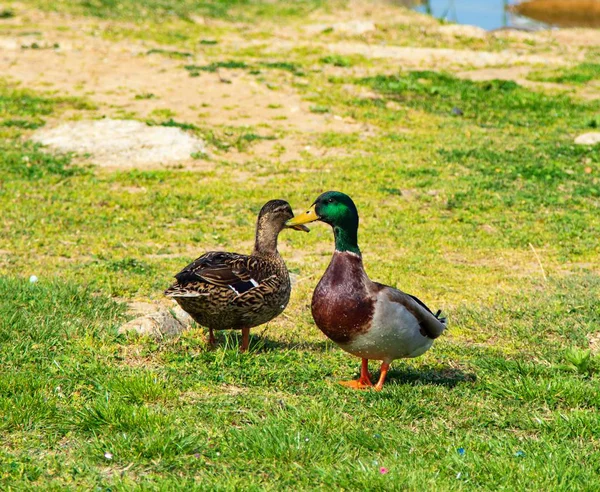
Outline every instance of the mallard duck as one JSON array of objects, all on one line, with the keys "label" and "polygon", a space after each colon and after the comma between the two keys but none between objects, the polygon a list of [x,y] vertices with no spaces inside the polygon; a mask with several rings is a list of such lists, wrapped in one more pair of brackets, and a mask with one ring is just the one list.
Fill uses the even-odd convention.
[{"label": "mallard duck", "polygon": [[390,364],[394,359],[418,357],[427,351],[446,328],[446,319],[440,317],[441,310],[435,314],[420,300],[395,288],[371,281],[364,270],[361,253],[357,243],[357,235],[359,220],[357,209],[351,198],[341,192],[329,191],[319,196],[307,212],[289,221],[288,226],[300,225],[315,221],[322,221],[332,226],[335,240],[335,251],[327,269],[314,291],[312,301],[312,314],[316,324],[322,332],[344,350],[362,359],[360,379],[340,383],[352,388],[361,389],[373,386],[368,370],[368,359],[382,360],[380,376],[375,388],[379,392],[383,387]]},{"label": "mallard duck", "polygon": [[285,264],[277,249],[278,234],[285,228],[308,231],[304,225],[287,226],[285,222],[294,217],[289,203],[283,200],[271,200],[262,207],[257,220],[254,250],[251,255],[214,251],[208,252],[187,266],[175,276],[177,281],[165,291],[165,295],[172,298],[199,324],[209,329],[209,342],[212,346],[215,342],[213,330],[234,329],[242,329],[242,344],[239,350],[243,352],[248,349],[250,328],[269,322],[283,312],[289,301],[291,289],[289,274]]}]

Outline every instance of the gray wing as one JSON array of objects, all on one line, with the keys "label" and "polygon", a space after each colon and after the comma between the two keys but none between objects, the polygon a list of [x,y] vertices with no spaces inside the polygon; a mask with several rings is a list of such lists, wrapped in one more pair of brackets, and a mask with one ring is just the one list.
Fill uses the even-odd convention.
[{"label": "gray wing", "polygon": [[390,300],[403,306],[416,318],[419,323],[420,329],[422,335],[432,339],[438,338],[446,329],[446,318],[440,317],[441,309],[435,314],[420,300],[414,296],[405,293],[397,289],[386,286],[381,286],[386,288]]}]

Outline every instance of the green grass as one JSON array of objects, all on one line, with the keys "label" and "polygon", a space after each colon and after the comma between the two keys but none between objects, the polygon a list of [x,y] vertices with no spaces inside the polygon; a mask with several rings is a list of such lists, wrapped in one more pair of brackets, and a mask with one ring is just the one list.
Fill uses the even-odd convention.
[{"label": "green grass", "polygon": [[[111,171],[76,165],[73,156],[56,154],[27,140],[35,129],[60,119],[96,116],[90,103],[61,95],[40,94],[3,82],[0,86],[0,294],[0,489],[156,489],[279,490],[283,489],[466,490],[593,490],[600,487],[599,355],[588,343],[599,327],[600,147],[574,146],[573,138],[596,124],[600,102],[566,95],[537,92],[508,81],[471,82],[438,71],[399,72],[362,57],[323,56],[321,50],[239,54],[219,42],[190,73],[228,68],[260,71],[254,81],[301,93],[312,118],[332,119],[337,116],[357,121],[356,132],[280,133],[270,126],[207,127],[201,120],[178,120],[163,95],[160,108],[148,113],[149,124],[177,127],[203,137],[218,155],[199,170],[151,169]],[[199,326],[173,339],[158,340],[116,333],[127,319],[126,301],[160,299],[173,274],[205,250],[250,251],[256,215],[267,199],[286,198],[298,212],[328,188],[344,190],[356,200],[361,218],[359,240],[369,276],[414,294],[449,315],[449,330],[423,358],[395,363],[382,393],[348,391],[335,382],[357,376],[359,361],[334,346],[316,329],[310,314],[310,296],[332,253],[331,230],[317,223],[309,234],[283,231],[279,248],[296,280],[289,309],[267,326],[252,330],[250,353],[238,354],[239,334],[219,333],[219,346],[211,351]],[[126,20],[194,14],[235,17],[237,10],[250,6],[244,17],[263,20],[281,9],[308,9],[317,4],[209,4],[225,13],[210,14],[206,4],[159,4],[155,14],[146,2],[121,2],[121,10],[101,3],[56,3],[55,8]],[[251,155],[252,143],[275,139],[282,146],[292,140],[317,150],[291,162]],[[193,53],[198,39],[212,39],[214,27],[160,27],[149,25]],[[380,30],[376,35],[394,38],[403,33]],[[152,99],[154,94],[141,92],[130,99]],[[114,29],[129,30],[115,21]]]},{"label": "green grass", "polygon": [[592,114],[585,103],[578,103],[566,96],[554,96],[546,95],[523,88],[513,81],[497,80],[482,82],[475,82],[459,79],[450,75],[431,71],[416,71],[392,76],[380,76],[359,80],[359,83],[368,85],[385,95],[409,107],[443,115],[451,114],[453,108],[458,108],[463,112],[466,118],[482,126],[492,127],[511,126],[524,126],[537,127],[542,124],[555,126],[557,122],[574,122],[580,126],[585,122],[579,116]]},{"label": "green grass", "polygon": [[568,68],[560,68],[552,70],[541,70],[532,72],[528,75],[528,79],[536,81],[560,83],[561,84],[585,84],[591,81],[598,80],[600,79],[600,64],[596,63],[582,63],[576,66]]},{"label": "green grass", "polygon": [[352,62],[350,58],[345,56],[337,55],[329,55],[320,59],[321,63],[330,64],[339,67],[348,67],[352,66]]},{"label": "green grass", "polygon": [[159,49],[151,49],[146,52],[147,56],[148,55],[158,54],[166,56],[170,58],[181,59],[186,59],[193,56],[193,54],[188,52],[184,52],[171,50]]},{"label": "green grass", "polygon": [[[597,445],[599,399],[596,377],[581,376],[563,365],[567,357],[560,339],[579,345],[600,319],[595,293],[600,285],[597,277],[578,277],[550,284],[524,302],[522,297],[505,298],[482,308],[464,307],[454,313],[455,329],[502,336],[493,344],[467,344],[442,341],[433,354],[413,362],[397,364],[383,393],[351,393],[332,381],[354,374],[357,362],[323,341],[306,342],[293,335],[291,344],[253,336],[250,354],[239,355],[235,337],[229,334],[218,350],[207,351],[202,330],[192,330],[176,340],[158,343],[149,339],[117,336],[116,327],[123,318],[123,306],[89,289],[45,279],[33,285],[23,278],[0,279],[2,318],[0,322],[0,406],[4,415],[1,428],[5,444],[0,465],[3,486],[42,485],[46,487],[172,487],[202,483],[203,487],[246,488],[266,487],[335,488],[374,487],[393,490],[398,487],[497,488],[509,481],[514,488],[588,489],[598,484]],[[506,336],[519,343],[519,350],[507,355],[501,350]],[[563,313],[574,306],[579,308],[569,319]],[[303,315],[296,330],[309,324]],[[589,456],[590,461],[573,458]]]},{"label": "green grass", "polygon": [[194,16],[203,16],[233,20],[253,20],[257,18],[274,18],[301,17],[318,8],[326,7],[326,3],[321,0],[296,0],[285,2],[270,2],[262,0],[211,0],[207,1],[189,0],[174,2],[167,0],[84,0],[71,1],[63,0],[49,2],[48,0],[34,0],[37,6],[44,9],[63,11],[106,19],[114,19],[138,22],[150,20],[155,21],[166,21],[170,19],[181,19],[189,21]]}]

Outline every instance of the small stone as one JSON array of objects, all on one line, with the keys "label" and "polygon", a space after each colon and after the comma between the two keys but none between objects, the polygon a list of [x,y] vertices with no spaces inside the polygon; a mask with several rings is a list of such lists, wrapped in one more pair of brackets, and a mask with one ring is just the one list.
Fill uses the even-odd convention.
[{"label": "small stone", "polygon": [[594,145],[600,143],[600,132],[590,132],[580,135],[575,138],[575,143],[581,145]]},{"label": "small stone", "polygon": [[464,114],[462,110],[460,108],[456,107],[454,107],[451,111],[452,114],[456,116],[462,116]]},{"label": "small stone", "polygon": [[170,310],[163,309],[134,319],[123,325],[119,328],[118,332],[122,334],[133,331],[139,334],[160,338],[167,336],[175,336],[181,333],[190,327],[193,321],[189,315],[178,306]]},{"label": "small stone", "polygon": [[590,350],[593,355],[596,355],[600,353],[600,333],[593,333],[595,334],[590,334],[588,335],[589,345]]},{"label": "small stone", "polygon": [[31,275],[29,279],[29,282],[32,283],[37,283],[38,281],[38,277],[35,275]]}]

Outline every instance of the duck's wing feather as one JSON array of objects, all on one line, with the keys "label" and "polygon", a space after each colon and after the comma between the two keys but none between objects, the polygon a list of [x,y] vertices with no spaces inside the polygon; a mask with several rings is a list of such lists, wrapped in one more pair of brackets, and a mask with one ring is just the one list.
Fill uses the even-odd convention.
[{"label": "duck's wing feather", "polygon": [[419,299],[416,297],[393,288],[386,286],[381,286],[387,290],[389,300],[400,304],[410,312],[418,321],[422,335],[432,339],[438,338],[446,329],[446,319],[441,317],[440,318],[441,310],[435,314]]},{"label": "duck's wing feather", "polygon": [[258,286],[261,281],[259,259],[245,255],[235,253],[215,252],[208,252],[191,263],[175,276],[178,285],[184,287],[190,284],[205,283],[234,290],[238,295]]}]

